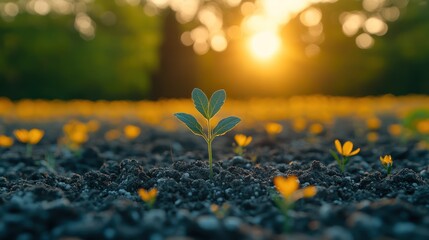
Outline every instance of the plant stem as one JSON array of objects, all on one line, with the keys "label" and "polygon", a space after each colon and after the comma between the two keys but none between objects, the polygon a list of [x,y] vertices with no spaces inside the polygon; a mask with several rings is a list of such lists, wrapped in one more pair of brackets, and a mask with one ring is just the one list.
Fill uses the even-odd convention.
[{"label": "plant stem", "polygon": [[392,167],[392,165],[391,165],[386,168],[387,172],[387,175],[390,175]]},{"label": "plant stem", "polygon": [[210,175],[210,179],[214,178],[213,177],[212,159],[212,142],[210,139],[208,142],[208,153],[209,161]]},{"label": "plant stem", "polygon": [[283,210],[282,208],[282,213],[284,216],[285,217],[283,227],[283,232],[288,233],[291,231],[291,219],[288,214],[291,209],[293,208],[293,204],[291,203],[285,203]]},{"label": "plant stem", "polygon": [[208,128],[208,141],[207,139],[208,149],[209,164],[210,174],[210,179],[214,178],[213,177],[212,160],[212,132],[211,128],[210,119],[207,120]]},{"label": "plant stem", "polygon": [[27,157],[31,157],[32,153],[32,145],[28,143],[26,147],[26,155]]}]

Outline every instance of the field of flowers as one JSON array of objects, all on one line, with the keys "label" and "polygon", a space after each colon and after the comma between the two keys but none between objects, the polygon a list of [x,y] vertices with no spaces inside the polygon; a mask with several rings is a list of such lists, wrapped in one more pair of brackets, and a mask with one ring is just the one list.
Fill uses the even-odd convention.
[{"label": "field of flowers", "polygon": [[[174,116],[178,111],[200,116],[191,100],[132,101],[67,101],[23,100],[16,102],[0,98],[0,239],[272,239],[276,238],[325,239],[429,239],[429,96],[390,96],[357,98],[313,96],[276,99],[227,100],[223,108],[212,120],[216,125],[222,118],[233,115],[242,120],[234,129],[213,141],[213,177],[209,168],[207,146],[204,140],[192,134]],[[198,121],[204,123],[202,116]]]}]

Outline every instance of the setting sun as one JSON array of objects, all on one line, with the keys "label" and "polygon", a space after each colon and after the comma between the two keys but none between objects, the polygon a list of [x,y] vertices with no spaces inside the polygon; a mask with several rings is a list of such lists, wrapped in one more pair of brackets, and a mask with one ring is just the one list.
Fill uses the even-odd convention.
[{"label": "setting sun", "polygon": [[281,43],[280,37],[274,32],[272,31],[264,31],[266,32],[262,32],[256,33],[250,37],[249,42],[249,47],[252,54],[255,58],[262,60],[266,60],[271,58],[276,54],[277,54],[280,49]]}]

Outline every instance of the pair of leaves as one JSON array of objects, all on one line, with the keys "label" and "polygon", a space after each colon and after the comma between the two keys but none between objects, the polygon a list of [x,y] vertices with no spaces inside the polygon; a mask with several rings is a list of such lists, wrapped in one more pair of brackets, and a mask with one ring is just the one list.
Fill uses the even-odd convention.
[{"label": "pair of leaves", "polygon": [[[206,135],[203,131],[203,129],[196,119],[196,118],[189,114],[185,113],[176,113],[175,116],[181,121],[195,134],[204,137],[207,141],[207,137]],[[232,116],[222,119],[218,124],[212,131],[212,135],[214,139],[214,137],[223,135],[235,127],[240,121],[240,119],[236,117]]]},{"label": "pair of leaves", "polygon": [[[231,116],[221,120],[215,128],[211,131],[212,139],[208,139],[208,137],[203,131],[203,129],[196,119],[196,118],[189,114],[185,113],[176,113],[175,116],[181,121],[195,134],[203,137],[207,141],[211,141],[214,137],[223,135],[232,129],[240,122],[239,118]],[[226,92],[222,89],[217,91],[213,93],[209,101],[207,97],[201,89],[195,88],[192,92],[192,98],[196,109],[208,120],[215,116],[220,109],[223,105],[225,101],[226,97]]]},{"label": "pair of leaves", "polygon": [[194,103],[196,109],[208,120],[215,116],[216,114],[224,104],[226,98],[226,94],[225,90],[222,89],[217,91],[213,93],[209,101],[205,94],[202,90],[198,88],[194,88],[192,92],[192,99]]}]

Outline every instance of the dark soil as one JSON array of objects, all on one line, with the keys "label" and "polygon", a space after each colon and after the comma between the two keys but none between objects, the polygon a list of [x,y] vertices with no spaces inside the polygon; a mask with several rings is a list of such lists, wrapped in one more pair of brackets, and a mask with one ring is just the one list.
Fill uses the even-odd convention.
[{"label": "dark soil", "polygon": [[[122,140],[107,142],[102,138],[104,131],[109,130],[106,125],[84,145],[82,154],[78,156],[65,149],[57,149],[56,140],[62,124],[51,124],[41,127],[48,130],[42,142],[34,148],[33,158],[25,157],[25,146],[16,143],[11,149],[4,149],[0,156],[0,239],[30,240],[35,239],[231,239],[429,239],[429,150],[418,150],[416,141],[392,138],[383,128],[379,130],[379,140],[375,143],[367,143],[364,130],[354,131],[350,119],[339,119],[319,136],[293,133],[288,122],[284,122],[285,128],[275,141],[269,140],[263,131],[251,130],[245,132],[255,137],[244,157],[235,156],[232,152],[233,132],[214,141],[214,177],[211,181],[204,141],[188,132],[168,133],[144,125],[141,136],[131,142]],[[285,176],[296,175],[303,186],[316,185],[319,193],[313,198],[299,200],[288,216],[291,220],[291,230],[287,233],[282,232],[285,219],[272,200],[275,191],[272,180],[277,175]],[[334,149],[334,138],[352,141],[363,150],[349,162],[344,174],[340,172],[328,149]],[[153,209],[149,209],[136,193],[139,188],[155,188],[160,191]],[[383,154],[391,154],[394,160],[392,175],[387,176],[378,159]],[[209,210],[211,204],[221,205],[226,203],[230,206],[223,217],[217,216]],[[55,169],[48,168],[44,161],[50,153],[55,160]]]}]

